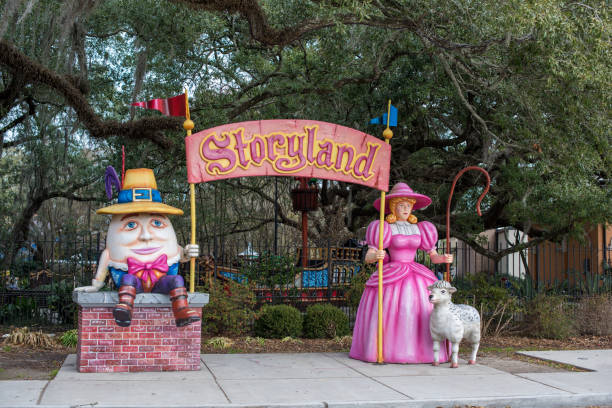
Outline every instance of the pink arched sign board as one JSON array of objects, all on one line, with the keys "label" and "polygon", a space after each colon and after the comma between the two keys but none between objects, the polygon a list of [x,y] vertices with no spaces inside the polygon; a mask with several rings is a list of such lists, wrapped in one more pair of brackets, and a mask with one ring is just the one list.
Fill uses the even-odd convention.
[{"label": "pink arched sign board", "polygon": [[189,183],[198,183],[229,178],[259,176],[285,176],[327,179],[366,185],[384,191],[388,190],[389,171],[391,152],[390,146],[382,140],[357,130],[331,123],[309,120],[262,120],[228,124],[201,131],[186,138],[186,147],[188,178]]}]

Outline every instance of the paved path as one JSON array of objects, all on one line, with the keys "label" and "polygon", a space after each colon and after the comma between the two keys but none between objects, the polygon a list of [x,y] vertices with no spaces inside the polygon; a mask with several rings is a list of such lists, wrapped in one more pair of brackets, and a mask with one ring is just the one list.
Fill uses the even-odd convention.
[{"label": "paved path", "polygon": [[493,407],[573,407],[595,405],[612,405],[612,350],[588,351],[526,352],[530,356],[576,365],[593,371],[589,372],[519,373],[512,374],[481,365],[469,366],[464,363],[457,369],[450,369],[447,363],[435,368],[429,365],[376,365],[350,359],[345,353],[267,354],[202,354],[202,370],[197,372],[85,374],[77,373],[74,354],[69,356],[56,377],[50,381],[0,381],[0,407],[46,406],[51,407],[101,407],[114,406],[154,408],[172,406],[187,407],[373,407],[449,407],[469,405],[481,405]]}]

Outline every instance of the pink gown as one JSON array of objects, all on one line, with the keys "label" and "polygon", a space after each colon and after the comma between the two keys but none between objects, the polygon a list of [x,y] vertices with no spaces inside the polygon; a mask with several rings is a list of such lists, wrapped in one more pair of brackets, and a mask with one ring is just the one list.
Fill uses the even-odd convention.
[{"label": "pink gown", "polygon": [[[388,249],[390,255],[385,258],[383,269],[383,358],[386,363],[433,363],[433,344],[429,329],[429,317],[433,307],[428,300],[429,292],[427,287],[437,280],[433,272],[426,267],[414,261],[417,248],[428,252],[435,248],[438,236],[436,228],[430,222],[420,222],[414,226],[399,220],[394,227],[394,233],[390,224],[384,222],[383,247]],[[369,362],[375,362],[377,358],[378,273],[376,271],[368,280],[358,308],[349,357]],[[379,236],[379,221],[374,221],[367,227],[366,240],[369,246],[378,248]],[[442,343],[440,349],[440,362],[447,361],[447,353]]]}]

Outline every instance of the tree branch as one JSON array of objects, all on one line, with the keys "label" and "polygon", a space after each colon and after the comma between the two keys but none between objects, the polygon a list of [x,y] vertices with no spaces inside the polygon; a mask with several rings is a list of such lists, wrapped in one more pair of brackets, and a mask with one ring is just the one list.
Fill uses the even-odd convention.
[{"label": "tree branch", "polygon": [[[246,190],[252,192],[256,194],[265,200],[271,203],[276,205],[275,200],[271,197],[266,194],[260,189],[255,188],[247,185],[242,184],[239,182],[233,183],[227,180],[224,180],[224,183],[232,187]],[[277,213],[280,219],[281,223],[292,227],[297,229],[301,229],[301,225],[287,217],[279,204],[277,207],[278,212]]]},{"label": "tree branch", "polygon": [[104,139],[113,136],[119,136],[131,139],[144,139],[149,140],[165,148],[173,146],[171,140],[164,135],[160,130],[181,130],[182,119],[171,117],[149,117],[130,122],[122,123],[110,120],[103,122],[94,111],[82,92],[69,77],[62,76],[54,72],[29,58],[3,39],[0,39],[0,64],[8,68],[14,73],[22,75],[25,83],[46,85],[58,92],[75,111],[79,119],[90,133],[92,137]]},{"label": "tree branch", "polygon": [[[7,142],[3,142],[1,146],[0,152],[5,149],[13,147],[18,146],[27,142],[33,141],[38,139],[38,137],[28,137],[20,139],[19,139],[12,141]],[[5,132],[3,128],[0,132],[1,133]],[[19,119],[23,119],[26,115],[24,115]]]},{"label": "tree branch", "polygon": [[[534,237],[530,234],[530,239],[526,242],[520,242],[505,249],[500,251],[493,251],[483,247],[473,238],[465,234],[456,231],[452,232],[452,236],[466,243],[476,252],[496,262],[508,255],[527,249],[535,247],[544,242],[549,241],[553,238],[565,234],[569,231],[569,228],[565,228],[561,230],[550,231],[542,233],[542,235]],[[446,229],[444,225],[436,224],[436,228],[440,231],[445,233]]]},{"label": "tree branch", "polygon": [[[279,29],[273,27],[269,22],[267,17],[258,0],[169,0],[175,3],[182,3],[193,9],[217,12],[237,13],[247,20],[249,25],[251,38],[267,46],[286,46],[302,38],[307,34],[320,29],[334,26],[338,24],[353,25],[364,25],[378,27],[386,29],[408,29],[421,37],[426,39],[432,44],[439,48],[451,51],[456,50],[477,54],[481,54],[487,51],[492,45],[503,45],[508,46],[512,43],[519,43],[535,39],[532,32],[519,37],[513,37],[508,33],[504,37],[488,39],[477,44],[460,43],[438,37],[433,34],[435,28],[426,29],[426,25],[422,22],[422,18],[415,20],[405,16],[407,11],[403,6],[398,3],[385,5],[378,3],[377,7],[384,16],[380,17],[371,16],[366,18],[348,13],[336,15],[334,19],[322,20],[305,20],[297,24]],[[340,7],[342,3],[329,4],[334,7]]]},{"label": "tree branch", "polygon": [[[3,135],[9,130],[15,127],[21,123],[25,121],[28,116],[33,116],[36,111],[36,106],[32,97],[29,96],[25,98],[25,101],[28,105],[28,111],[21,116],[12,121],[7,125],[0,130],[0,140],[3,140]],[[3,143],[0,151],[0,155],[3,148],[12,147],[20,144],[27,141],[33,140],[33,138],[29,138],[25,139],[21,139],[17,141],[7,142]]]},{"label": "tree branch", "polygon": [[[234,107],[229,113],[229,117],[233,119],[250,109],[259,103],[268,99],[296,94],[302,95],[313,94],[323,95],[332,93],[336,90],[348,85],[367,84],[375,82],[387,71],[396,59],[406,55],[412,54],[405,51],[395,51],[381,68],[379,65],[385,51],[383,51],[377,61],[371,74],[353,77],[342,78],[334,82],[331,86],[325,87],[321,86],[309,87],[305,87],[298,91],[293,87],[271,91],[267,90],[245,101]],[[262,80],[258,81],[254,86],[258,86],[261,83],[267,82],[268,78],[264,77]],[[246,91],[242,90],[239,95],[243,95]],[[249,84],[249,90],[253,87]]]},{"label": "tree branch", "polygon": [[173,3],[182,3],[193,9],[216,12],[238,13],[247,20],[249,24],[251,37],[266,46],[284,46],[292,43],[301,38],[308,33],[322,28],[334,26],[337,22],[329,20],[305,22],[278,30],[274,28],[269,24],[268,19],[257,0],[171,0]]},{"label": "tree branch", "polygon": [[454,86],[461,101],[466,108],[471,114],[481,125],[486,133],[492,136],[496,139],[499,139],[494,133],[490,131],[486,123],[475,110],[473,106],[469,102],[464,95],[460,85],[451,69],[449,64],[446,58],[441,52],[437,54],[442,64],[444,69],[447,74],[451,80]]}]

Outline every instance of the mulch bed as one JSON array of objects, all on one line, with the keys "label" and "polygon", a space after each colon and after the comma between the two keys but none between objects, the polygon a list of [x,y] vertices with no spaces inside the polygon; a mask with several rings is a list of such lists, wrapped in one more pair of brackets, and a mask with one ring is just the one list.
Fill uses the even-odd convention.
[{"label": "mulch bed", "polygon": [[[546,366],[552,369],[571,371],[587,371],[580,368],[565,364],[542,360],[535,358],[515,353],[522,350],[526,351],[533,350],[575,350],[598,349],[612,349],[612,336],[586,336],[576,337],[565,340],[542,339],[520,336],[503,336],[501,337],[493,337],[483,338],[480,347],[478,354],[479,357],[489,357],[498,361],[509,360],[520,361],[528,364],[535,365]],[[467,358],[470,352],[469,345],[462,345],[460,349],[460,357]]]},{"label": "mulch bed", "polygon": [[267,339],[247,337],[233,338],[226,338],[226,344],[222,344],[222,341],[215,341],[219,337],[203,336],[202,341],[202,353],[208,354],[229,353],[295,353],[318,352],[347,352],[350,348],[350,338],[345,338],[336,340],[326,339]]},{"label": "mulch bed", "polygon": [[8,345],[3,345],[0,349],[0,380],[46,380],[52,378],[61,367],[68,354],[75,353],[75,350],[62,347],[54,349],[34,349],[24,346]]},{"label": "mulch bed", "polygon": [[481,348],[486,347],[497,347],[504,348],[509,347],[518,350],[570,350],[593,349],[612,349],[612,336],[585,336],[575,337],[565,340],[540,339],[536,338],[517,336],[505,336],[501,337],[495,337],[485,338],[481,344]]},{"label": "mulch bed", "polygon": [[[228,344],[222,345],[220,341],[214,341],[219,337],[205,336],[202,340],[202,353],[286,353],[309,352],[347,352],[350,348],[350,338],[336,339],[261,339],[249,337],[231,338],[223,338],[229,340]],[[479,354],[486,355],[514,355],[515,351],[522,350],[549,350],[594,349],[612,349],[612,336],[584,336],[561,340],[540,339],[520,336],[485,337],[481,342]],[[469,352],[469,346],[462,344],[461,352]]]}]

